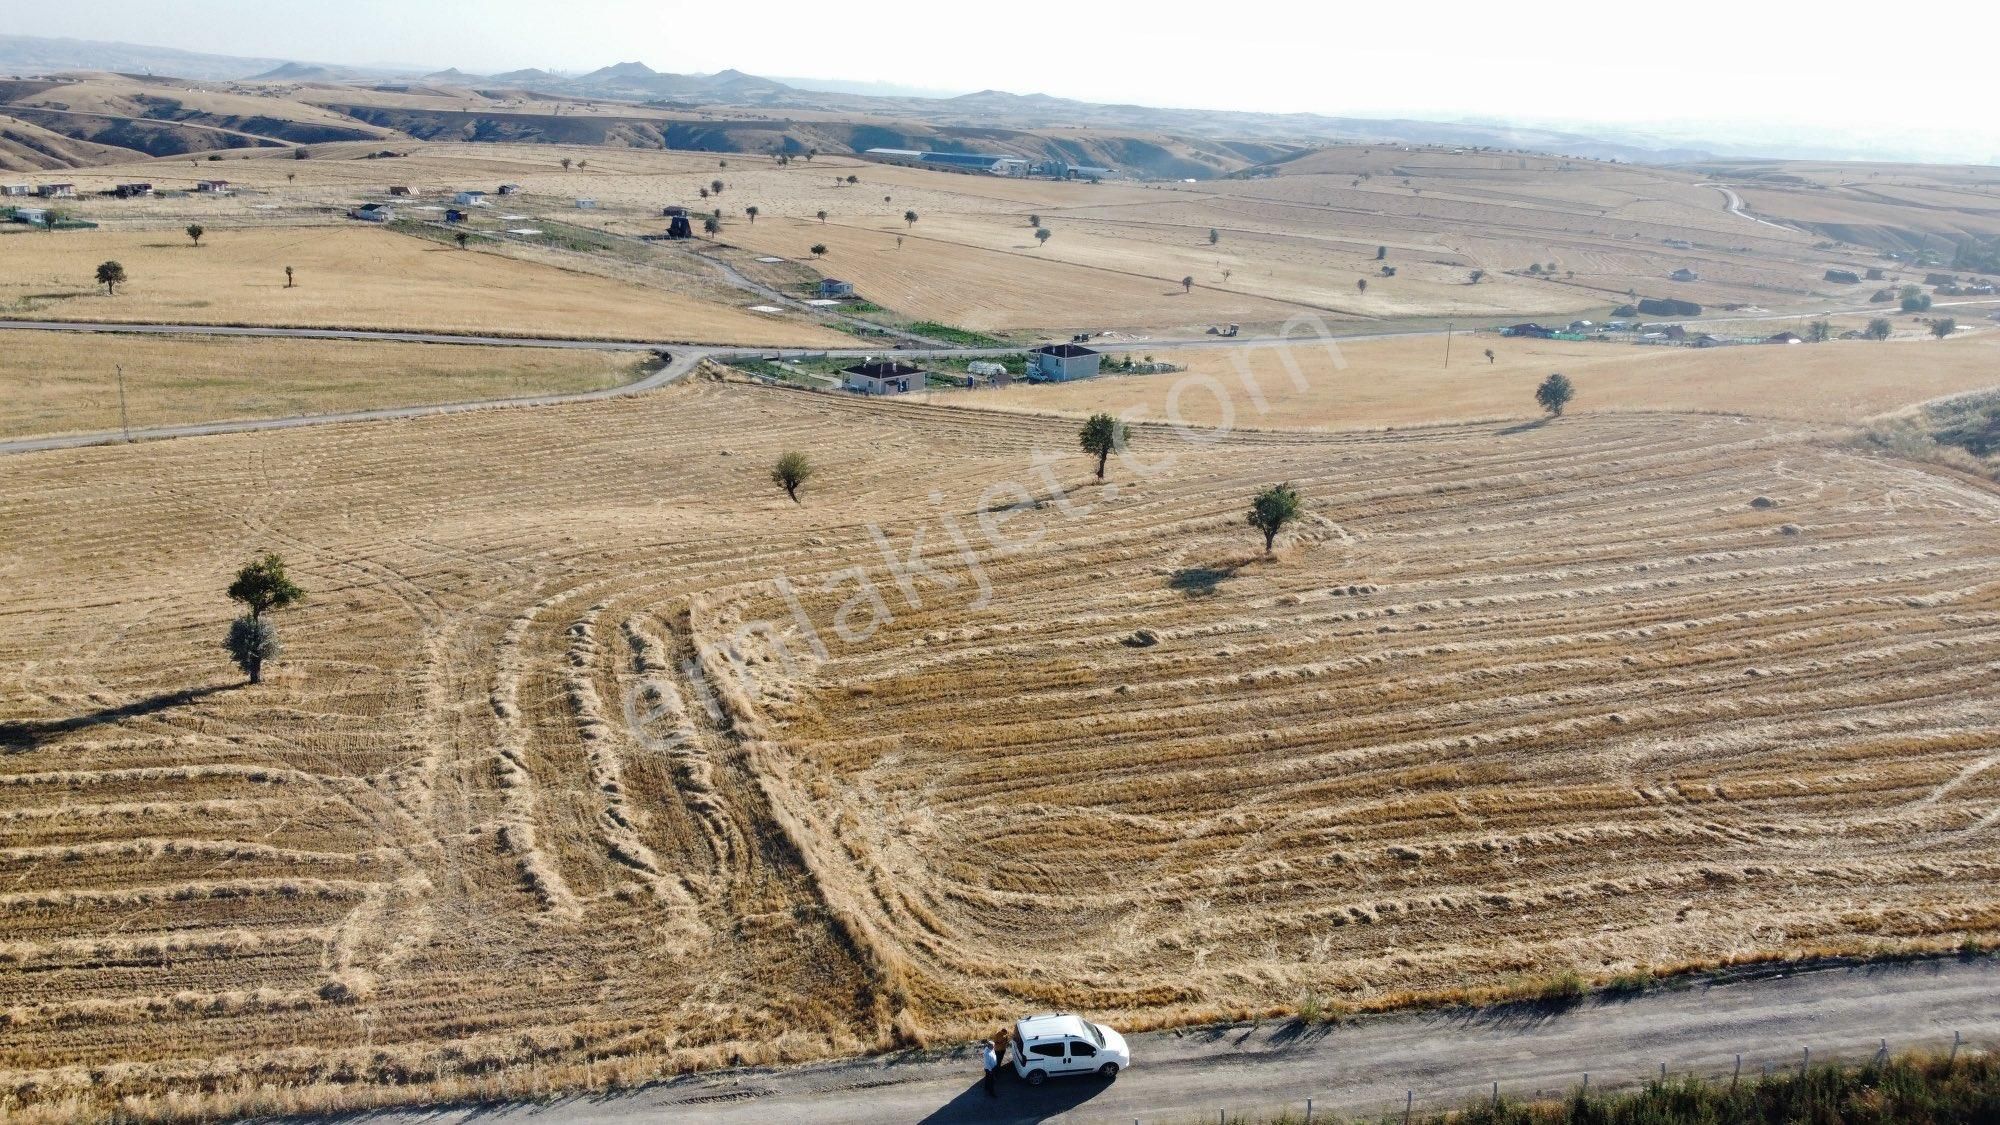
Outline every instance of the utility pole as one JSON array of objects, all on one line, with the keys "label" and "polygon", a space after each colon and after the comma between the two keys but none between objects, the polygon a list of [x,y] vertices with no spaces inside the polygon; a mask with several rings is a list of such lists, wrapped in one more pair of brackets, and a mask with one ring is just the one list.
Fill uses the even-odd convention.
[{"label": "utility pole", "polygon": [[125,442],[130,443],[132,439],[130,430],[124,379],[121,365],[116,365],[121,425]]},{"label": "utility pole", "polygon": [[1446,347],[1445,352],[1444,367],[1448,370],[1452,339],[1453,322],[1448,322],[1446,329]]}]

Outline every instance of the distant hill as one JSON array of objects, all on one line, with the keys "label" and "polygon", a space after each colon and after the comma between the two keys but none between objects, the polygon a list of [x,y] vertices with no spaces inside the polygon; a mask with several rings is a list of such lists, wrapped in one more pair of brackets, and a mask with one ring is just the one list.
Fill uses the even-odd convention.
[{"label": "distant hill", "polygon": [[75,39],[0,35],[0,73],[23,75],[78,70],[171,74],[179,77],[206,80],[240,79],[283,64],[284,60],[216,55],[168,48]]}]

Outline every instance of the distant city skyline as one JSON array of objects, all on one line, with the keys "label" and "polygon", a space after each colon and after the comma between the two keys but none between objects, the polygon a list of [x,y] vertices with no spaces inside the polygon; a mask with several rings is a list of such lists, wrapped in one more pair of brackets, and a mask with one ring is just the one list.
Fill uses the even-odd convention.
[{"label": "distant city skyline", "polygon": [[66,7],[40,6],[17,13],[9,32],[119,41],[218,53],[344,64],[494,73],[533,67],[576,73],[627,60],[682,74],[736,69],[833,85],[864,84],[939,92],[992,88],[1101,102],[1212,109],[1613,125],[1683,137],[1705,130],[1737,144],[1760,137],[1875,138],[1924,148],[1943,158],[1986,161],[2000,155],[2000,115],[1971,91],[1988,71],[2000,7],[1984,0],[1941,0],[1895,30],[1911,50],[1885,48],[1889,16],[1857,23],[1800,2],[1749,4],[1696,0],[1645,12],[1571,0],[1502,8],[1466,3],[1369,9],[1262,0],[1225,7],[1166,0],[1139,8],[1024,0],[1002,9],[882,0],[839,8],[796,0],[766,0],[753,12],[647,0],[574,0],[557,7],[520,0],[488,0],[476,6],[407,0],[207,0],[199,5],[163,5],[154,0],[89,0]]}]

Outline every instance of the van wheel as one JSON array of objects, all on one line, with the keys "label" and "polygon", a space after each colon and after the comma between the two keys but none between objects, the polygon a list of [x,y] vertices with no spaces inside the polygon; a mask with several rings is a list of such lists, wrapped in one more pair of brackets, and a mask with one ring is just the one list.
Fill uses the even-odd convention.
[{"label": "van wheel", "polygon": [[1113,1062],[1108,1062],[1099,1067],[1098,1074],[1108,1080],[1115,1080],[1119,1072],[1119,1065]]},{"label": "van wheel", "polygon": [[1037,1087],[1043,1084],[1046,1079],[1046,1072],[1040,1069],[1036,1069],[1029,1072],[1025,1077],[1026,1082],[1031,1086]]}]

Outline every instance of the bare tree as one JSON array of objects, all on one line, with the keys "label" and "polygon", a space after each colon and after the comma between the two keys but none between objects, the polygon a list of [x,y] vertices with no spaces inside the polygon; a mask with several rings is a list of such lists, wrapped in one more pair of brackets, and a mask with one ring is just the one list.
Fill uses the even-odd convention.
[{"label": "bare tree", "polygon": [[285,288],[290,288],[294,287],[294,268],[289,265],[283,268],[287,279]]}]

